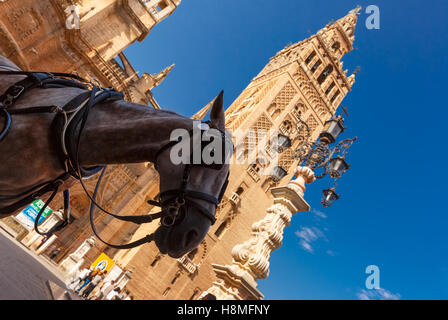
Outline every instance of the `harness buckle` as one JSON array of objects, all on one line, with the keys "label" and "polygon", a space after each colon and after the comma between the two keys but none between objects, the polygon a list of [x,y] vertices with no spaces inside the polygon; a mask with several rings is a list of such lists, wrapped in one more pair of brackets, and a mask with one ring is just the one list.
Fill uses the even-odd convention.
[{"label": "harness buckle", "polygon": [[64,109],[62,107],[58,106],[53,106],[53,108],[51,110],[52,113],[63,113],[64,111]]},{"label": "harness buckle", "polygon": [[24,92],[25,88],[24,86],[19,85],[15,85],[12,87],[11,88],[13,92],[12,93],[8,93],[7,92],[6,97],[3,102],[4,106],[7,107],[11,106],[14,102],[15,98],[16,99]]}]

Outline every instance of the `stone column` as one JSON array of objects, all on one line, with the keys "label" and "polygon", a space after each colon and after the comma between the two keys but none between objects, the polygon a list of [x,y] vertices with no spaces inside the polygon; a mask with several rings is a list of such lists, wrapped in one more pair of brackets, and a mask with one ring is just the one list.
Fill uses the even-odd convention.
[{"label": "stone column", "polygon": [[258,290],[256,280],[268,278],[269,272],[269,261],[271,253],[282,246],[283,232],[285,227],[289,226],[292,216],[298,212],[309,211],[310,207],[304,199],[305,184],[313,182],[315,179],[313,171],[309,168],[305,167],[298,167],[295,171],[296,178],[288,183],[288,185],[270,189],[274,197],[274,204],[267,209],[267,215],[261,221],[255,222],[252,226],[252,233],[250,239],[243,243],[235,246],[232,250],[233,263],[230,265],[224,265],[212,264],[217,277],[217,280],[207,292],[213,294],[219,300],[258,300],[263,298],[263,294]]}]

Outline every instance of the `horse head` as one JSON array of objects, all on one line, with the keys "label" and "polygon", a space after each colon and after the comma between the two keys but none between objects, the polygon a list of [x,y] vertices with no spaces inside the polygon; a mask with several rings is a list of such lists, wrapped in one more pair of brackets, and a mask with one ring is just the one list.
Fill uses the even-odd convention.
[{"label": "horse head", "polygon": [[[174,211],[174,217],[169,218],[166,224],[162,218],[162,223],[155,233],[155,241],[161,253],[166,254],[177,259],[197,247],[203,240],[213,222],[217,204],[221,199],[227,185],[229,172],[229,166],[227,160],[229,155],[228,151],[231,144],[224,134],[220,137],[225,140],[221,150],[224,156],[220,166],[214,167],[203,164],[197,165],[192,165],[188,163],[174,164],[172,157],[173,148],[169,148],[161,153],[156,160],[156,167],[160,176],[160,197],[163,212]],[[225,118],[223,104],[223,94],[221,93],[215,100],[210,113],[210,127],[221,133],[225,133]],[[187,143],[194,148],[195,141]],[[179,199],[179,195],[185,191],[185,196]]]}]

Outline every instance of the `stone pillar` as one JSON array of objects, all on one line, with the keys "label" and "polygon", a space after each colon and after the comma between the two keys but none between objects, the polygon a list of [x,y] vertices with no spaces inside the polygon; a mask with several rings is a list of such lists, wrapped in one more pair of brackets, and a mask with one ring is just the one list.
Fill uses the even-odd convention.
[{"label": "stone pillar", "polygon": [[36,254],[40,255],[42,253],[57,239],[57,237],[54,233],[48,240],[46,240],[44,244],[39,247],[36,251]]},{"label": "stone pillar", "polygon": [[288,183],[288,185],[270,189],[274,199],[274,204],[267,209],[267,215],[261,221],[255,222],[252,226],[252,233],[249,240],[241,244],[235,246],[232,250],[233,263],[230,265],[224,265],[212,264],[217,277],[217,280],[207,292],[213,294],[219,300],[258,300],[263,298],[262,294],[257,288],[256,280],[268,278],[269,272],[269,261],[271,253],[282,246],[283,232],[285,227],[289,226],[292,216],[298,212],[309,211],[310,207],[303,198],[305,189],[305,183],[310,183],[315,180],[314,173],[310,168],[304,167],[298,167],[295,172],[296,178]]}]

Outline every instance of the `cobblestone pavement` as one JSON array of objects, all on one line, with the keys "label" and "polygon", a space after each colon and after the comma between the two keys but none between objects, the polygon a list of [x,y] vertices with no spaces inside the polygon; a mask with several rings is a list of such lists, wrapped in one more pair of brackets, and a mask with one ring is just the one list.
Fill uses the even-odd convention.
[{"label": "cobblestone pavement", "polygon": [[46,300],[51,299],[50,292],[45,281],[49,280],[64,288],[66,287],[61,279],[49,266],[47,266],[37,257],[26,248],[11,238],[2,230],[0,230],[0,300]]}]

